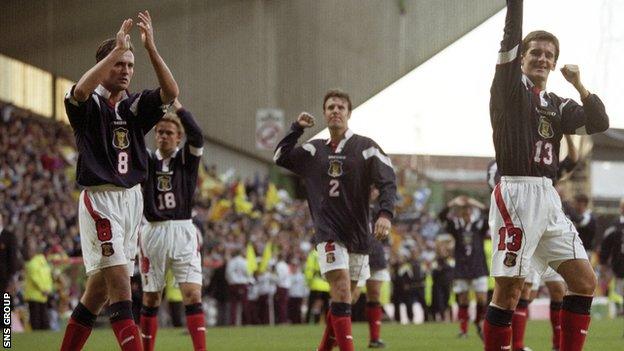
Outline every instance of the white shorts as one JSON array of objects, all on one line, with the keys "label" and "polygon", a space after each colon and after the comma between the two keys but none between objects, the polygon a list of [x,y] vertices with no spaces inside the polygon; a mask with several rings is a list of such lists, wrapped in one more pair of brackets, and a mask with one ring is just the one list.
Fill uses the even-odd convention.
[{"label": "white shorts", "polygon": [[103,185],[88,188],[82,191],[79,198],[79,217],[80,237],[84,263],[87,275],[95,273],[104,268],[119,265],[127,265],[129,277],[134,273],[134,263],[137,250],[137,239],[143,211],[143,202],[140,184],[129,189],[117,187],[110,185]]},{"label": "white shorts", "polygon": [[352,281],[366,281],[370,276],[369,256],[365,254],[349,253],[345,246],[339,243],[333,242],[323,242],[316,245],[316,249],[318,253],[318,260],[321,273],[324,277],[327,272],[335,270],[344,269],[349,271],[350,279]]},{"label": "white shorts", "polygon": [[455,279],[453,282],[453,293],[462,293],[469,292],[470,289],[477,293],[487,293],[488,289],[488,276],[483,276],[473,279]]},{"label": "white shorts", "polygon": [[561,201],[549,178],[541,177],[512,177],[504,176],[494,190],[491,197],[490,218],[489,222],[492,233],[493,254],[491,269],[491,276],[518,277],[528,277],[532,263],[539,272],[544,272],[548,266],[556,270],[561,262],[572,259],[588,259],[575,227],[563,212]]},{"label": "white shorts", "polygon": [[561,282],[565,283],[563,277],[550,267],[547,267],[546,271],[541,274],[535,269],[531,269],[531,271],[525,280],[525,283],[531,283],[531,290],[537,291],[540,286],[548,282]]},{"label": "white shorts", "polygon": [[385,268],[386,269],[376,270],[372,272],[371,271],[371,275],[368,279],[368,280],[386,282],[391,280],[389,269]]},{"label": "white shorts", "polygon": [[202,284],[201,256],[197,230],[191,220],[171,220],[160,222],[148,222],[144,225],[139,238],[139,247],[140,263],[143,291],[150,292],[161,292],[166,285],[166,269],[171,268],[176,284],[183,283],[191,283]]}]

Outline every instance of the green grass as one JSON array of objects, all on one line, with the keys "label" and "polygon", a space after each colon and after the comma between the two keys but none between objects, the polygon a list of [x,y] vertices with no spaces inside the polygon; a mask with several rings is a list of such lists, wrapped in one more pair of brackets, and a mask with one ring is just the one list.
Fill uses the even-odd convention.
[{"label": "green grass", "polygon": [[[264,350],[315,350],[322,333],[322,326],[300,326],[221,328],[207,328],[207,350],[226,350],[257,351]],[[437,323],[418,325],[399,325],[387,323],[382,326],[382,337],[387,344],[389,350],[412,350],[443,351],[482,350],[482,343],[471,328],[469,339],[457,339],[458,325],[447,323]],[[624,328],[623,320],[597,320],[592,322],[589,337],[584,349],[589,351],[624,350],[624,339],[622,335]],[[58,350],[62,337],[62,332],[30,332],[13,335],[13,349],[30,351],[43,350]],[[175,329],[163,328],[158,331],[156,350],[192,350],[192,344],[184,328]],[[530,321],[527,328],[526,345],[531,347],[534,351],[550,351],[550,324],[546,321]],[[85,350],[118,350],[113,333],[109,328],[95,329],[86,345]],[[353,328],[356,350],[365,350],[367,345],[368,329],[366,324],[356,323]]]}]

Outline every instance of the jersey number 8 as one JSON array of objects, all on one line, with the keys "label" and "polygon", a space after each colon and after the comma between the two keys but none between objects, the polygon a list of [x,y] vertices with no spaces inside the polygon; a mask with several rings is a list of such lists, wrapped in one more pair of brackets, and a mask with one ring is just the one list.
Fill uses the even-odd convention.
[{"label": "jersey number 8", "polygon": [[128,153],[124,151],[120,151],[118,155],[118,173],[121,174],[126,174],[128,171],[129,160]]}]

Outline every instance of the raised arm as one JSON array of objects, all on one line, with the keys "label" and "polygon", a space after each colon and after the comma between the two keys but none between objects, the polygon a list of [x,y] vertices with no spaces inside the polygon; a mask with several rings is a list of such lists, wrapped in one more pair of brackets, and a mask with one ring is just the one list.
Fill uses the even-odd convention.
[{"label": "raised arm", "polygon": [[168,104],[172,102],[179,94],[179,88],[171,72],[157,50],[154,40],[152,21],[148,11],[138,13],[140,21],[137,25],[141,32],[141,39],[148,54],[153,67],[157,76],[160,88],[160,96],[163,103]]},{"label": "raised arm", "polygon": [[297,141],[303,134],[305,128],[311,128],[314,124],[314,117],[305,112],[302,112],[294,123],[292,123],[290,130],[279,143],[275,151],[273,159],[276,164],[298,174],[302,173],[303,166],[309,157],[314,157],[316,153],[314,145],[307,143],[300,147],[296,147]]},{"label": "raised arm", "polygon": [[202,154],[204,141],[202,131],[191,113],[182,106],[178,99],[175,99],[173,104],[175,111],[181,122],[184,128],[186,135],[186,142],[189,146],[190,153],[196,156],[201,156]]},{"label": "raised arm", "polygon": [[570,99],[564,99],[560,105],[560,111],[562,115],[562,125],[563,133],[568,134],[592,134],[602,132],[609,128],[609,118],[606,112],[604,105],[597,95],[590,93],[581,82],[579,66],[575,65],[565,65],[561,70],[564,77],[570,84],[572,84],[579,93],[583,106]]},{"label": "raised arm", "polygon": [[496,109],[501,109],[511,101],[514,95],[519,93],[519,89],[521,86],[522,75],[520,58],[522,42],[523,0],[507,0],[507,11],[504,30],[504,36],[501,42],[496,69],[495,76],[491,88],[491,106]]},{"label": "raised arm", "polygon": [[130,50],[130,37],[129,32],[132,27],[133,22],[132,19],[125,19],[116,35],[116,46],[108,55],[85,73],[83,75],[76,84],[73,90],[73,98],[79,102],[85,102],[98,85],[105,79],[107,74],[121,58],[126,51]]}]

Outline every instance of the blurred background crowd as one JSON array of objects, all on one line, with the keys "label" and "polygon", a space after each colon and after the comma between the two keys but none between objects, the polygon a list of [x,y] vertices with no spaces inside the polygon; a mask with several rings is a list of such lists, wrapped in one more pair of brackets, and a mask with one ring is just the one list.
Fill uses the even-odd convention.
[{"label": "blurred background crowd", "polygon": [[[235,170],[221,170],[213,165],[202,165],[195,202],[194,221],[202,248],[204,271],[203,301],[210,325],[304,323],[319,323],[327,306],[329,287],[320,274],[311,240],[313,228],[306,202],[273,183],[267,175],[259,174],[251,179],[237,179]],[[77,201],[80,190],[74,180],[76,155],[73,135],[68,125],[36,116],[10,105],[0,105],[0,213],[4,230],[13,234],[12,241],[2,245],[2,288],[13,295],[18,317],[15,329],[59,329],[77,303],[83,289],[84,279],[77,214]],[[385,248],[392,280],[383,287],[382,300],[388,318],[403,322],[451,320],[454,298],[451,291],[454,265],[452,237],[445,233],[433,210],[422,197],[427,190],[411,194],[401,189],[391,237]],[[593,262],[603,279],[600,294],[608,295],[608,269],[600,269],[599,241],[602,236],[596,219],[589,210],[587,196],[581,196],[566,204],[582,235],[587,249],[594,253]],[[161,324],[180,326],[183,322],[182,296],[170,277],[165,293],[169,308],[161,308]],[[141,287],[137,271],[133,281],[135,308],[140,308]],[[354,320],[364,320],[362,303],[354,307]],[[483,188],[487,186],[483,169]]]}]

